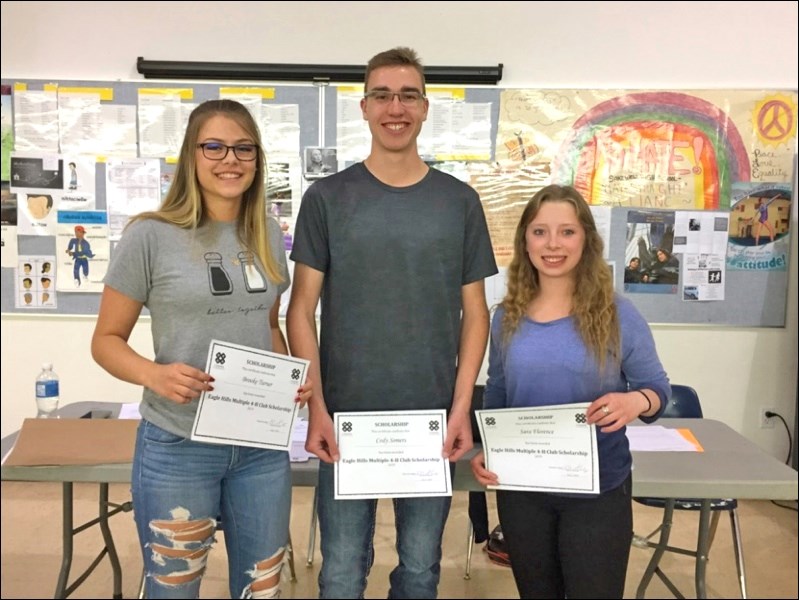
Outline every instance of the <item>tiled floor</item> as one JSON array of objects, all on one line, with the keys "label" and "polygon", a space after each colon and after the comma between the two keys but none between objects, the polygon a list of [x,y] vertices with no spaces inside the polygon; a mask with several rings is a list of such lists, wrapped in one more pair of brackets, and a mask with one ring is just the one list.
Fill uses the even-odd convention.
[{"label": "tiled floor", "polygon": [[[58,484],[4,482],[2,488],[2,599],[52,597],[61,555],[61,488]],[[764,501],[744,501],[739,509],[747,573],[749,598],[797,598],[797,512],[773,505]],[[499,598],[518,597],[509,569],[491,564],[479,545],[474,546],[471,580],[464,580],[467,521],[467,493],[456,491],[445,535],[439,598]],[[312,598],[317,596],[316,579],[320,557],[317,545],[312,566],[306,567],[312,488],[295,488],[291,530],[296,552],[297,582],[284,578],[283,598]],[[710,598],[739,598],[728,518],[722,516],[707,568],[707,590]],[[380,502],[376,537],[376,562],[370,577],[366,598],[383,598],[387,597],[388,575],[394,564],[393,523],[390,502]],[[141,561],[131,514],[127,513],[113,517],[112,528],[123,568],[123,597],[135,599],[138,589]],[[219,543],[212,552],[201,598],[227,598],[227,592],[224,543]],[[687,597],[695,597],[693,585],[693,558],[667,554],[663,562],[664,569]],[[106,560],[71,598],[102,598],[111,596],[111,570]],[[76,524],[96,515],[97,487],[78,483],[75,487]],[[625,598],[632,598],[652,551],[632,547]],[[76,539],[74,570],[89,564],[100,541],[99,532],[86,531]],[[697,514],[679,513],[676,519],[672,542],[689,543],[695,540]],[[659,510],[634,505],[636,532],[647,533],[659,523]],[[668,590],[655,578],[647,593],[648,598],[670,597]],[[126,486],[112,486],[111,499],[121,503],[129,498]],[[496,514],[490,501],[493,527]]]}]

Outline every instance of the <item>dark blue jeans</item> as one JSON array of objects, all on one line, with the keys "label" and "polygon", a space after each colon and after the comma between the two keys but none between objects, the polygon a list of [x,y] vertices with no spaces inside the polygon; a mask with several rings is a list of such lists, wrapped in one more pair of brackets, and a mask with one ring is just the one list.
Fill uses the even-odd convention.
[{"label": "dark blue jeans", "polygon": [[[318,511],[323,562],[319,577],[319,598],[363,598],[369,572],[374,560],[374,548],[373,544],[377,500],[334,500],[334,469],[332,464],[320,463],[318,490]],[[393,498],[397,542],[398,564],[390,574],[389,598],[433,599],[437,597],[440,569],[442,535],[451,504],[451,497],[427,497],[423,498]]]}]

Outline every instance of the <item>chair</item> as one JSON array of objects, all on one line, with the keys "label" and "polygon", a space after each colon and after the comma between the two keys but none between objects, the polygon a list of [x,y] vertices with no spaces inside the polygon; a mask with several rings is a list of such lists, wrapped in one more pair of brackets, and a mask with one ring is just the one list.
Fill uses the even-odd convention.
[{"label": "chair", "polygon": [[[633,500],[643,505],[664,509],[662,523],[651,533],[645,537],[634,535],[632,544],[638,547],[655,549],[636,592],[636,598],[644,598],[644,593],[652,578],[656,574],[676,598],[684,598],[676,587],[662,571],[658,565],[663,555],[667,551],[694,557],[696,561],[696,575],[697,588],[704,585],[704,574],[710,548],[712,544],[721,512],[725,511],[729,514],[739,582],[742,598],[747,599],[743,554],[736,499],[709,499],[712,518],[710,525],[708,539],[704,540],[700,538],[697,542],[697,549],[686,549],[668,545],[674,510],[700,511],[702,507],[703,499],[673,499],[642,497],[634,497]],[[671,398],[662,416],[669,418],[704,418],[697,392],[690,386],[673,384]],[[697,597],[706,597],[704,589],[696,589]],[[697,550],[701,547],[707,547],[707,553],[702,557]],[[657,542],[650,541],[659,532],[660,536]]]}]

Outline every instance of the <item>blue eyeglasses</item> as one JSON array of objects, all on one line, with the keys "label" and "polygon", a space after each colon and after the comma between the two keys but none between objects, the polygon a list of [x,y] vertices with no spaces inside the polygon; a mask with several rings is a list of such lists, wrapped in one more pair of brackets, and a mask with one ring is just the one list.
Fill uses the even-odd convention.
[{"label": "blue eyeglasses", "polygon": [[232,149],[236,158],[242,161],[252,161],[256,159],[258,155],[258,146],[253,144],[246,144],[226,145],[219,142],[206,142],[197,144],[202,150],[204,157],[210,160],[223,160],[227,156],[229,151]]}]

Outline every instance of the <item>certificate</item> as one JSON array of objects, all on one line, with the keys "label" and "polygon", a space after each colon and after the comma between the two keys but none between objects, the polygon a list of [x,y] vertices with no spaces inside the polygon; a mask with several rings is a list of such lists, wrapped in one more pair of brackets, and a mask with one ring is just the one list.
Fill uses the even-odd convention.
[{"label": "certificate", "polygon": [[298,407],[294,400],[299,386],[304,382],[308,361],[306,360],[216,340],[210,342],[206,371],[215,378],[213,391],[205,391],[201,395],[190,439],[212,443],[237,445],[289,451],[293,426],[297,417]]},{"label": "certificate", "polygon": [[486,468],[498,475],[499,485],[490,487],[497,489],[570,493],[599,494],[598,458],[595,426],[587,424],[585,415],[588,403],[553,406],[483,410],[476,410],[477,419],[482,437]]},{"label": "certificate", "polygon": [[446,414],[444,410],[414,410],[416,411],[346,412],[334,413],[334,427],[341,458],[334,465],[335,499],[353,499],[446,496],[452,496],[452,484],[449,460],[441,456],[446,434]]}]

